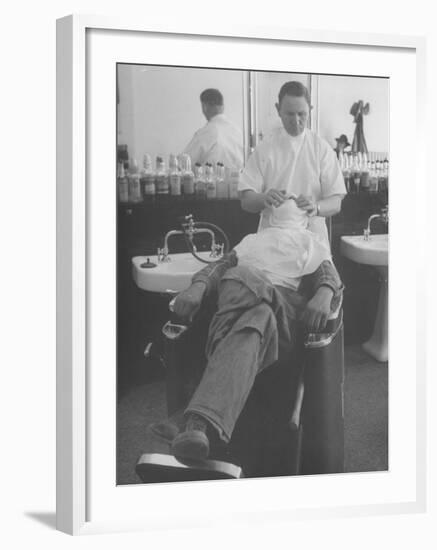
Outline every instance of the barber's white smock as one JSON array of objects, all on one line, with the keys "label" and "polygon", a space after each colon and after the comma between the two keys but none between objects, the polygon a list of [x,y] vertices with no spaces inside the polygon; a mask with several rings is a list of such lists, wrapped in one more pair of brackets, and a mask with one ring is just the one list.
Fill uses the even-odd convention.
[{"label": "barber's white smock", "polygon": [[[316,201],[335,195],[344,195],[346,191],[342,174],[335,153],[327,142],[308,129],[298,136],[291,136],[282,127],[273,133],[272,137],[262,142],[251,155],[240,177],[239,191],[251,190],[258,192],[266,192],[272,188],[285,191],[287,195],[303,195],[311,197]],[[291,199],[278,208],[270,207],[262,210],[257,235],[248,235],[236,248],[240,262],[262,269],[273,284],[296,289],[303,275],[314,272],[321,262],[331,258],[328,236],[325,220],[321,217],[310,217]]]},{"label": "barber's white smock", "polygon": [[240,170],[243,166],[244,162],[243,151],[243,139],[240,129],[236,126],[223,114],[218,114],[210,119],[205,126],[199,129],[194,135],[192,139],[183,152],[189,154],[193,164],[198,163],[203,164],[208,162],[214,164],[218,162],[222,163],[230,170]]},{"label": "barber's white smock", "polygon": [[[335,195],[346,195],[346,190],[341,170],[335,152],[324,139],[321,138],[314,132],[306,128],[303,133],[296,137],[290,136],[282,127],[275,130],[271,137],[262,141],[249,158],[241,175],[239,186],[239,191],[251,190],[261,193],[267,192],[271,188],[285,190],[287,194],[303,195],[311,197],[316,201]],[[309,219],[309,229],[318,234],[328,243],[328,237],[326,225],[324,218],[315,216]],[[270,209],[264,209],[261,213],[259,229],[270,227]]]}]

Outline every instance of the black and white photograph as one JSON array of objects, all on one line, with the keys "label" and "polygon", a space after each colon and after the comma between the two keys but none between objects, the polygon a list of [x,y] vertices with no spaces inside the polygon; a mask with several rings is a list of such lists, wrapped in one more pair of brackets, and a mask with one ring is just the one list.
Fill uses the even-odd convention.
[{"label": "black and white photograph", "polygon": [[383,471],[389,470],[388,411],[388,285],[390,152],[389,131],[390,78],[381,77],[245,70],[241,68],[218,68],[117,63],[115,108],[118,132],[114,158],[114,193],[117,203],[117,367],[116,484],[121,485]]}]

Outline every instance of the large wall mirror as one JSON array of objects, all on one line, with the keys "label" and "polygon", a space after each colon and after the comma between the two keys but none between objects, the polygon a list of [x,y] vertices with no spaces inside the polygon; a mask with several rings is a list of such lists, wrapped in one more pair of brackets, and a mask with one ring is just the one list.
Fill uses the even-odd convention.
[{"label": "large wall mirror", "polygon": [[280,87],[286,81],[297,80],[306,85],[311,95],[312,109],[308,125],[335,148],[339,137],[344,135],[351,149],[355,130],[354,118],[350,112],[353,105],[360,101],[369,105],[368,116],[363,117],[364,132],[368,150],[388,158],[389,142],[389,79],[353,76],[301,74],[296,73],[249,71],[242,70],[119,64],[117,68],[118,145],[127,145],[129,157],[134,158],[140,163],[144,154],[149,153],[153,160],[158,155],[168,158],[170,154],[180,154],[196,132],[207,123],[201,109],[200,94],[205,88],[217,88],[223,93],[225,114],[241,131],[243,151],[245,159],[259,142],[267,137],[280,124],[275,105]]}]

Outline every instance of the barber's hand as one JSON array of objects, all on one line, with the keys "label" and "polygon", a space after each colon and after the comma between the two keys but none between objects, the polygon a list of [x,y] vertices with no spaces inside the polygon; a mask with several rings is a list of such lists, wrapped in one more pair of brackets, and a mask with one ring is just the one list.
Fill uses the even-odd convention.
[{"label": "barber's hand", "polygon": [[282,190],[273,189],[269,189],[264,196],[264,206],[267,207],[273,206],[274,207],[279,207],[287,200],[286,196],[286,192]]},{"label": "barber's hand", "polygon": [[298,207],[306,211],[309,216],[312,216],[316,214],[317,210],[317,205],[315,201],[309,196],[299,195],[296,200],[296,203]]},{"label": "barber's hand", "polygon": [[329,287],[321,285],[311,300],[307,303],[306,307],[301,316],[301,320],[309,331],[314,332],[322,332],[326,326],[331,310],[331,302],[333,295],[333,290]]},{"label": "barber's hand", "polygon": [[202,304],[202,299],[206,289],[205,283],[199,282],[194,283],[187,289],[178,294],[174,301],[173,311],[182,321],[190,323]]}]

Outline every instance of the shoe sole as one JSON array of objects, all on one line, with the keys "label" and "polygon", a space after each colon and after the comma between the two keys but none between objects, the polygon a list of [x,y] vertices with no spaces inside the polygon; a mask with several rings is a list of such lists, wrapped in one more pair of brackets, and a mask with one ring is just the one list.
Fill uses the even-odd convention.
[{"label": "shoe sole", "polygon": [[201,460],[205,460],[209,455],[209,441],[205,433],[199,430],[190,430],[179,434],[173,441],[172,446],[172,452],[175,457],[179,457],[184,459]]}]

